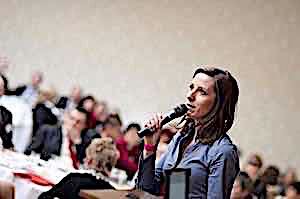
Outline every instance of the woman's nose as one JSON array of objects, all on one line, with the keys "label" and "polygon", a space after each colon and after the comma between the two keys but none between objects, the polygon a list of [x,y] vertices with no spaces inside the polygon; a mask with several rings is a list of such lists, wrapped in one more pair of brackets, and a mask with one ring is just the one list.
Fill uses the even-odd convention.
[{"label": "woman's nose", "polygon": [[194,100],[194,95],[192,91],[190,91],[189,93],[188,91],[187,98],[189,102],[193,102]]}]

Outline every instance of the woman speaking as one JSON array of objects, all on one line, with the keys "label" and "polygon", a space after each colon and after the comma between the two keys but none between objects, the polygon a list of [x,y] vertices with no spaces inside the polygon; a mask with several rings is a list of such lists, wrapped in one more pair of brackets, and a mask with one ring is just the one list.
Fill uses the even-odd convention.
[{"label": "woman speaking", "polygon": [[216,68],[197,68],[189,85],[189,90],[186,97],[188,110],[182,119],[178,126],[178,131],[169,145],[167,151],[155,165],[155,155],[157,143],[159,139],[161,123],[163,120],[162,114],[157,114],[146,123],[145,127],[151,129],[153,133],[144,137],[144,147],[142,156],[139,165],[139,172],[137,184],[138,188],[156,195],[163,192],[161,189],[165,174],[165,171],[176,169],[190,169],[191,173],[189,180],[189,198],[215,198],[219,199],[224,198],[229,198],[235,178],[239,171],[239,159],[237,149],[231,140],[227,133],[233,124],[236,106],[239,94],[239,90],[236,79],[227,71]]}]

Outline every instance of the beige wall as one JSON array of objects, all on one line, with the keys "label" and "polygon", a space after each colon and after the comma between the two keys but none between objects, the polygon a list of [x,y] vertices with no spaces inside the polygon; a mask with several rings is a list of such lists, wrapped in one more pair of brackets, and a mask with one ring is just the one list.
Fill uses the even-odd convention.
[{"label": "beige wall", "polygon": [[223,66],[231,71],[239,80],[241,93],[237,121],[231,134],[246,156],[249,152],[256,151],[262,153],[267,162],[277,164],[284,168],[289,165],[300,168],[299,142],[300,138],[299,117],[300,109],[298,104],[300,100],[299,88],[300,80],[300,0],[248,0],[240,1],[198,0],[149,1],[141,0],[89,0],[85,1],[63,0],[0,0],[0,52],[8,56],[12,63],[7,75],[13,85],[27,81],[32,70],[38,69],[46,72],[46,84],[52,84],[62,92],[67,92],[73,83],[79,82],[89,92],[109,101],[110,105],[119,107],[126,122],[133,120],[142,121],[156,111],[166,111],[184,100],[187,84],[197,64],[207,64]]}]

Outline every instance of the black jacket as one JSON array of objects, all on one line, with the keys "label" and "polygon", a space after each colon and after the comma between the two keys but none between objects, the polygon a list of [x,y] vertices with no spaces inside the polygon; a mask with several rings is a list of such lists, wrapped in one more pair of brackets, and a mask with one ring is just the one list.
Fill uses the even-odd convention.
[{"label": "black jacket", "polygon": [[52,199],[56,197],[63,199],[75,199],[80,198],[79,193],[81,189],[114,189],[109,183],[101,179],[98,179],[94,176],[90,174],[72,173],[70,173],[48,191],[43,193],[39,196],[39,199]]},{"label": "black jacket", "polygon": [[3,106],[0,106],[0,136],[2,140],[2,142],[3,148],[8,149],[10,149],[14,147],[13,143],[12,142],[12,131],[11,127],[12,123],[12,113],[7,109]]},{"label": "black jacket", "polygon": [[33,151],[34,151],[41,154],[41,159],[47,160],[50,159],[52,154],[57,155],[59,156],[60,154],[62,143],[63,135],[61,126],[57,125],[42,125],[44,126],[40,127],[36,134],[31,143],[27,148],[24,153],[28,155]]},{"label": "black jacket", "polygon": [[58,108],[65,109],[66,109],[68,102],[70,99],[68,97],[64,96],[60,97],[55,106]]},{"label": "black jacket", "polygon": [[[41,154],[41,159],[47,160],[50,159],[52,154],[60,156],[61,148],[63,140],[62,127],[57,125],[43,125],[37,132],[35,137],[33,138],[32,142],[27,148],[24,153],[28,155],[31,154],[31,150]],[[85,153],[86,149],[94,138],[100,138],[100,135],[95,131],[91,129],[84,129],[81,133],[81,143],[75,145],[76,151],[76,156],[80,163],[83,163],[84,157],[85,159]]]},{"label": "black jacket", "polygon": [[36,134],[36,133],[40,127],[46,124],[50,125],[54,125],[57,124],[58,120],[56,115],[52,113],[51,109],[46,106],[46,105],[42,103],[38,103],[33,110],[33,131],[32,136],[35,136]]},{"label": "black jacket", "polygon": [[77,158],[82,165],[83,163],[83,161],[86,156],[85,151],[86,153],[86,148],[90,145],[91,141],[96,138],[100,138],[101,137],[99,133],[94,129],[86,129],[81,132],[81,143],[77,145],[76,146],[76,150]]},{"label": "black jacket", "polygon": [[9,94],[12,95],[21,96],[27,88],[27,86],[25,85],[21,86],[20,86],[13,90],[11,89]]}]

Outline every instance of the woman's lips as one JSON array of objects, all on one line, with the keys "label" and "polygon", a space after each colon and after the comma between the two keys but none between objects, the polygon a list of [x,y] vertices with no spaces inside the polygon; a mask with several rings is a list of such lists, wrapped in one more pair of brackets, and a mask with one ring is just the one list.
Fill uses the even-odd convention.
[{"label": "woman's lips", "polygon": [[196,107],[192,105],[188,103],[186,104],[189,109],[190,110],[195,108]]}]

